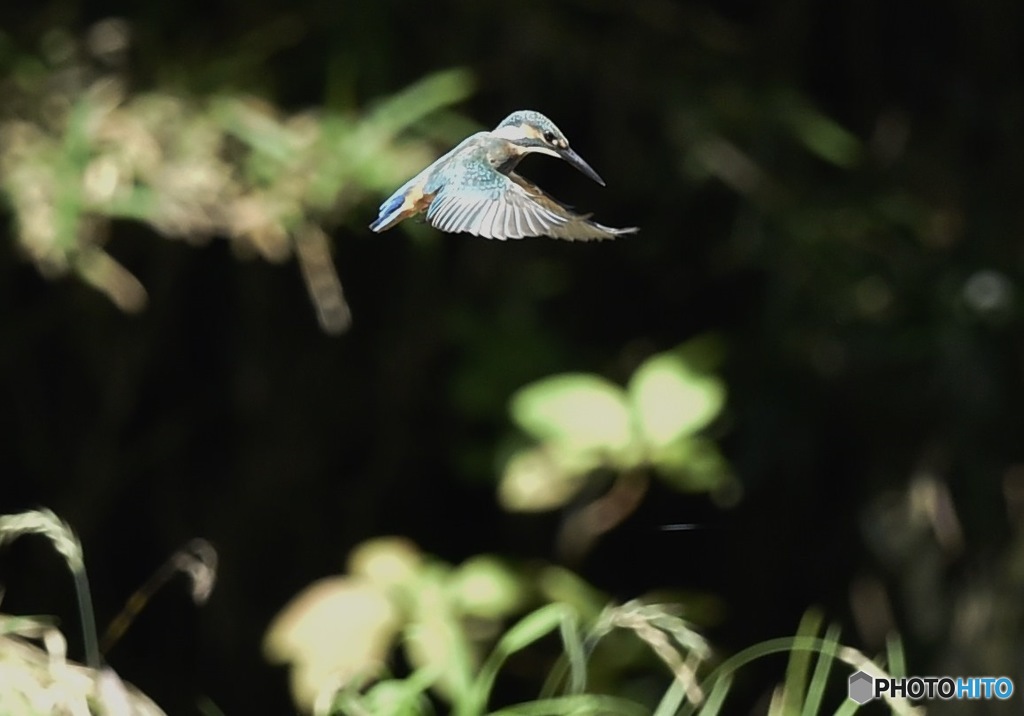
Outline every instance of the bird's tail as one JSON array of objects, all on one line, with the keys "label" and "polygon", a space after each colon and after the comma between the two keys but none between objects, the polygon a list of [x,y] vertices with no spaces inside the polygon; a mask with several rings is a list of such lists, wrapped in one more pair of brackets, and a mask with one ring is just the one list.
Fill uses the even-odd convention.
[{"label": "bird's tail", "polygon": [[386,230],[390,228],[401,220],[405,201],[404,193],[398,192],[381,205],[378,218],[368,226],[371,230],[378,233]]}]

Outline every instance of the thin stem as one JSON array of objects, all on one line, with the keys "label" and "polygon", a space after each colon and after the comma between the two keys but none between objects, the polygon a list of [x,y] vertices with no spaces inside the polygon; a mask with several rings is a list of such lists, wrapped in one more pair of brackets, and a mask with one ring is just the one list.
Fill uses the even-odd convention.
[{"label": "thin stem", "polygon": [[84,643],[86,665],[90,668],[98,671],[102,666],[102,659],[100,651],[93,606],[88,578],[83,565],[80,569],[72,570],[75,585],[76,595]]}]

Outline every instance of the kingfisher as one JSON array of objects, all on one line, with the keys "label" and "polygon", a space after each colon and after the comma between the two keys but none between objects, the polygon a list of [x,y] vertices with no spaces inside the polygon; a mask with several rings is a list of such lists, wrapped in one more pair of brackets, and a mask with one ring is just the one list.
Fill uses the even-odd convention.
[{"label": "kingfisher", "polygon": [[605,186],[603,179],[571,148],[565,136],[550,119],[536,111],[520,110],[509,115],[493,130],[473,134],[407,182],[381,205],[378,218],[368,228],[379,233],[412,216],[425,213],[426,221],[439,230],[452,233],[465,233],[498,240],[543,236],[568,240],[590,240],[611,239],[638,231],[636,227],[612,228],[590,220],[590,215],[577,214],[514,171],[520,161],[530,153],[546,154],[563,160],[600,185]]}]

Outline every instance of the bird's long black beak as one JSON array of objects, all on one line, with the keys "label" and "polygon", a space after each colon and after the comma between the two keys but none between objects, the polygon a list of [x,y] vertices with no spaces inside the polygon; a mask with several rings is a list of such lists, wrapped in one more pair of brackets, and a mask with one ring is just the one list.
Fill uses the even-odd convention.
[{"label": "bird's long black beak", "polygon": [[570,148],[567,147],[558,151],[559,156],[569,164],[594,181],[602,186],[606,185],[604,181],[589,164]]}]

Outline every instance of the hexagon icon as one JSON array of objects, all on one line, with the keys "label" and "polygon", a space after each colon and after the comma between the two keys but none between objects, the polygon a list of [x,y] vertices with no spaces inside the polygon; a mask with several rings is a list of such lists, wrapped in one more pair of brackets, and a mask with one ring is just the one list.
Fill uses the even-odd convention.
[{"label": "hexagon icon", "polygon": [[857,671],[849,677],[848,684],[848,692],[849,698],[862,705],[874,698],[873,691],[873,677],[862,671]]}]

